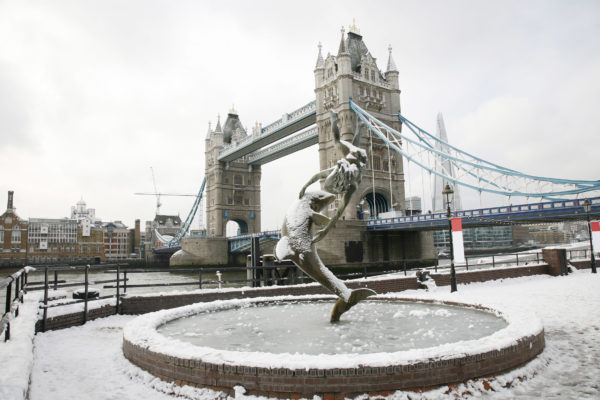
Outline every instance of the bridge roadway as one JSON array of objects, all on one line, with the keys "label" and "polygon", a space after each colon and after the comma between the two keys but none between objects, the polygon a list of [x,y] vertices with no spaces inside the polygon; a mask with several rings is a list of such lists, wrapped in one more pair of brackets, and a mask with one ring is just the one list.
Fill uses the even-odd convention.
[{"label": "bridge roadway", "polygon": [[[316,123],[316,101],[312,101],[304,106],[290,113],[286,113],[281,118],[265,127],[261,128],[258,135],[250,135],[222,149],[219,154],[218,160],[222,162],[230,162],[248,155],[306,128]],[[276,157],[272,158],[276,153],[285,150],[280,146],[278,151],[270,150],[270,159],[258,157],[255,157],[253,163],[262,164],[301,149],[317,143],[316,129],[314,129],[309,140],[294,140],[290,138],[288,153],[282,152]]]},{"label": "bridge roadway", "polygon": [[[556,222],[588,218],[582,208],[583,199],[579,200],[565,200],[505,206],[458,211],[453,213],[455,217],[460,217],[464,227],[471,227],[516,224]],[[446,213],[432,213],[401,217],[373,219],[366,221],[366,231],[392,230],[421,231],[448,229],[448,221]],[[258,237],[262,241],[270,240],[274,241],[280,238],[280,231],[276,230],[242,235],[228,238],[228,249],[230,253],[248,250],[251,242],[251,237]],[[588,198],[592,205],[590,218],[600,218],[600,197]],[[181,248],[180,246],[158,248],[153,251],[158,254],[172,254]]]},{"label": "bridge roadway", "polygon": [[[462,218],[462,226],[467,227],[487,226],[507,224],[541,223],[580,219],[585,219],[586,215],[582,206],[584,199],[578,200],[565,200],[505,206],[458,211],[453,213],[453,216]],[[367,231],[390,230],[403,230],[418,231],[446,229],[448,225],[447,213],[438,213],[389,218],[374,219],[367,221]],[[600,218],[600,197],[588,198],[592,205],[590,213],[591,218]]]}]

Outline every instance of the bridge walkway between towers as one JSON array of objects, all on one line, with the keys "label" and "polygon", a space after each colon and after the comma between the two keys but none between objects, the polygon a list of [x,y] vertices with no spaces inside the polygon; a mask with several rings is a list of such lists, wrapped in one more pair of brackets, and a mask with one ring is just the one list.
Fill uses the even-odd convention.
[{"label": "bridge walkway between towers", "polygon": [[[312,101],[307,104],[292,112],[284,114],[280,119],[264,127],[261,127],[259,133],[250,135],[239,141],[235,142],[221,150],[218,159],[221,162],[230,162],[248,155],[258,150],[263,148],[304,129],[316,123],[316,101]],[[315,138],[313,138],[314,143],[309,144],[316,143]]]},{"label": "bridge walkway between towers", "polygon": [[[566,200],[515,205],[459,211],[453,212],[453,217],[461,217],[463,226],[467,227],[486,226],[508,224],[541,223],[580,219],[584,219],[587,217],[582,205],[584,200]],[[367,226],[367,231],[386,230],[405,230],[418,231],[447,229],[448,221],[446,212],[438,213],[375,219],[369,220]],[[589,217],[600,218],[600,197],[588,198],[592,205]]]}]

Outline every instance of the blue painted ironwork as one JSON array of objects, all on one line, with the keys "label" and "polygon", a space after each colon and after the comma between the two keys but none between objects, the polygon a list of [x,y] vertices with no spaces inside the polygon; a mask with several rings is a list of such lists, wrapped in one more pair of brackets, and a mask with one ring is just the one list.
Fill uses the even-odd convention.
[{"label": "blue painted ironwork", "polygon": [[[592,192],[600,193],[600,180],[584,180],[562,179],[536,176],[522,173],[487,161],[463,151],[439,139],[420,128],[399,114],[399,118],[417,138],[416,140],[395,130],[381,122],[350,100],[350,106],[367,126],[391,148],[401,154],[409,161],[414,163],[430,173],[440,176],[445,180],[481,192],[485,192],[509,196],[517,196],[547,199],[556,199],[556,197],[570,197]],[[428,165],[419,159],[424,153],[436,158],[449,161],[456,169],[461,171],[462,176],[454,177],[447,171],[440,171]],[[442,144],[442,148],[449,149],[447,153],[437,149],[432,145],[432,140]],[[408,145],[414,146],[418,151],[414,154],[410,154],[407,150]],[[538,190],[529,189],[530,186],[538,186]],[[550,190],[544,187],[551,185]],[[464,178],[470,178],[474,183]]]},{"label": "blue painted ironwork", "polygon": [[230,253],[234,253],[246,247],[250,246],[253,237],[258,237],[260,241],[271,239],[280,239],[282,233],[278,230],[271,230],[273,231],[268,231],[252,234],[241,235],[233,237],[228,238],[228,247]]},{"label": "blue painted ironwork", "polygon": [[187,234],[195,216],[197,212],[200,203],[202,199],[204,190],[206,185],[206,176],[202,182],[200,189],[196,197],[191,209],[183,223],[179,229],[176,233],[172,238],[167,238],[162,235],[155,229],[155,234],[158,240],[162,243],[168,248],[172,248],[180,245],[181,239]]},{"label": "blue painted ironwork", "polygon": [[[583,200],[562,200],[556,201],[514,205],[457,211],[453,215],[462,219],[463,226],[480,226],[511,223],[535,222],[555,220],[578,219],[587,218],[582,208]],[[447,227],[448,221],[446,212],[428,214],[367,220],[367,230],[414,230],[443,229]],[[588,198],[592,205],[591,215],[600,216],[600,197]]]}]

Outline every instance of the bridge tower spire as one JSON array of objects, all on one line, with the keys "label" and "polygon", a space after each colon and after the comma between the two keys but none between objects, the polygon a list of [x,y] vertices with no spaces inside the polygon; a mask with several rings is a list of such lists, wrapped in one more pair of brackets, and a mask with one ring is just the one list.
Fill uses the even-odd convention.
[{"label": "bridge tower spire", "polygon": [[237,222],[241,233],[255,233],[260,232],[261,219],[260,198],[261,165],[249,165],[246,157],[230,162],[218,162],[219,153],[225,146],[243,139],[248,136],[233,105],[222,127],[219,116],[215,130],[209,129],[205,142],[205,176],[207,180],[205,201],[206,215],[205,222],[208,236],[222,237],[226,236],[226,226],[229,221]]},{"label": "bridge tower spire", "polygon": [[[350,99],[377,118],[396,130],[401,131],[401,122],[397,119],[400,108],[400,91],[398,81],[398,72],[390,53],[386,74],[381,73],[376,60],[369,51],[357,27],[354,23],[346,33],[342,28],[342,37],[336,57],[328,53],[323,63],[317,63],[315,70],[316,118],[319,139],[320,170],[324,170],[334,165],[340,157],[336,152],[331,132],[329,109],[337,111],[339,129],[343,140],[351,141],[356,129],[356,116],[349,106]],[[358,205],[362,204],[365,210],[370,209],[372,216],[392,210],[404,210],[404,180],[402,156],[396,152],[388,152],[387,147],[380,139],[372,137],[373,145],[371,150],[369,132],[363,131],[361,147],[368,150],[368,169],[356,194],[346,208],[344,217],[355,219]],[[337,201],[331,205],[330,213],[335,209]]]}]

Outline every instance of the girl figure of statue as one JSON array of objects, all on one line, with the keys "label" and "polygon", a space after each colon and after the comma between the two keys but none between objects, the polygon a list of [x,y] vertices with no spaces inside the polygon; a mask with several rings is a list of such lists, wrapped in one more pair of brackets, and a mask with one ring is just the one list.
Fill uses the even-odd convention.
[{"label": "girl figure of statue", "polygon": [[333,194],[342,194],[342,200],[334,215],[325,227],[317,231],[312,241],[315,243],[321,240],[334,225],[335,223],[343,213],[350,199],[357,189],[362,179],[363,174],[366,167],[367,155],[365,151],[359,147],[364,124],[357,116],[357,125],[354,137],[351,143],[341,139],[340,132],[337,124],[338,114],[332,110],[330,110],[331,127],[336,148],[342,155],[342,159],[338,160],[335,166],[319,172],[312,177],[302,188],[299,194],[299,198],[302,198],[307,187],[320,179],[324,179],[323,190]]}]

